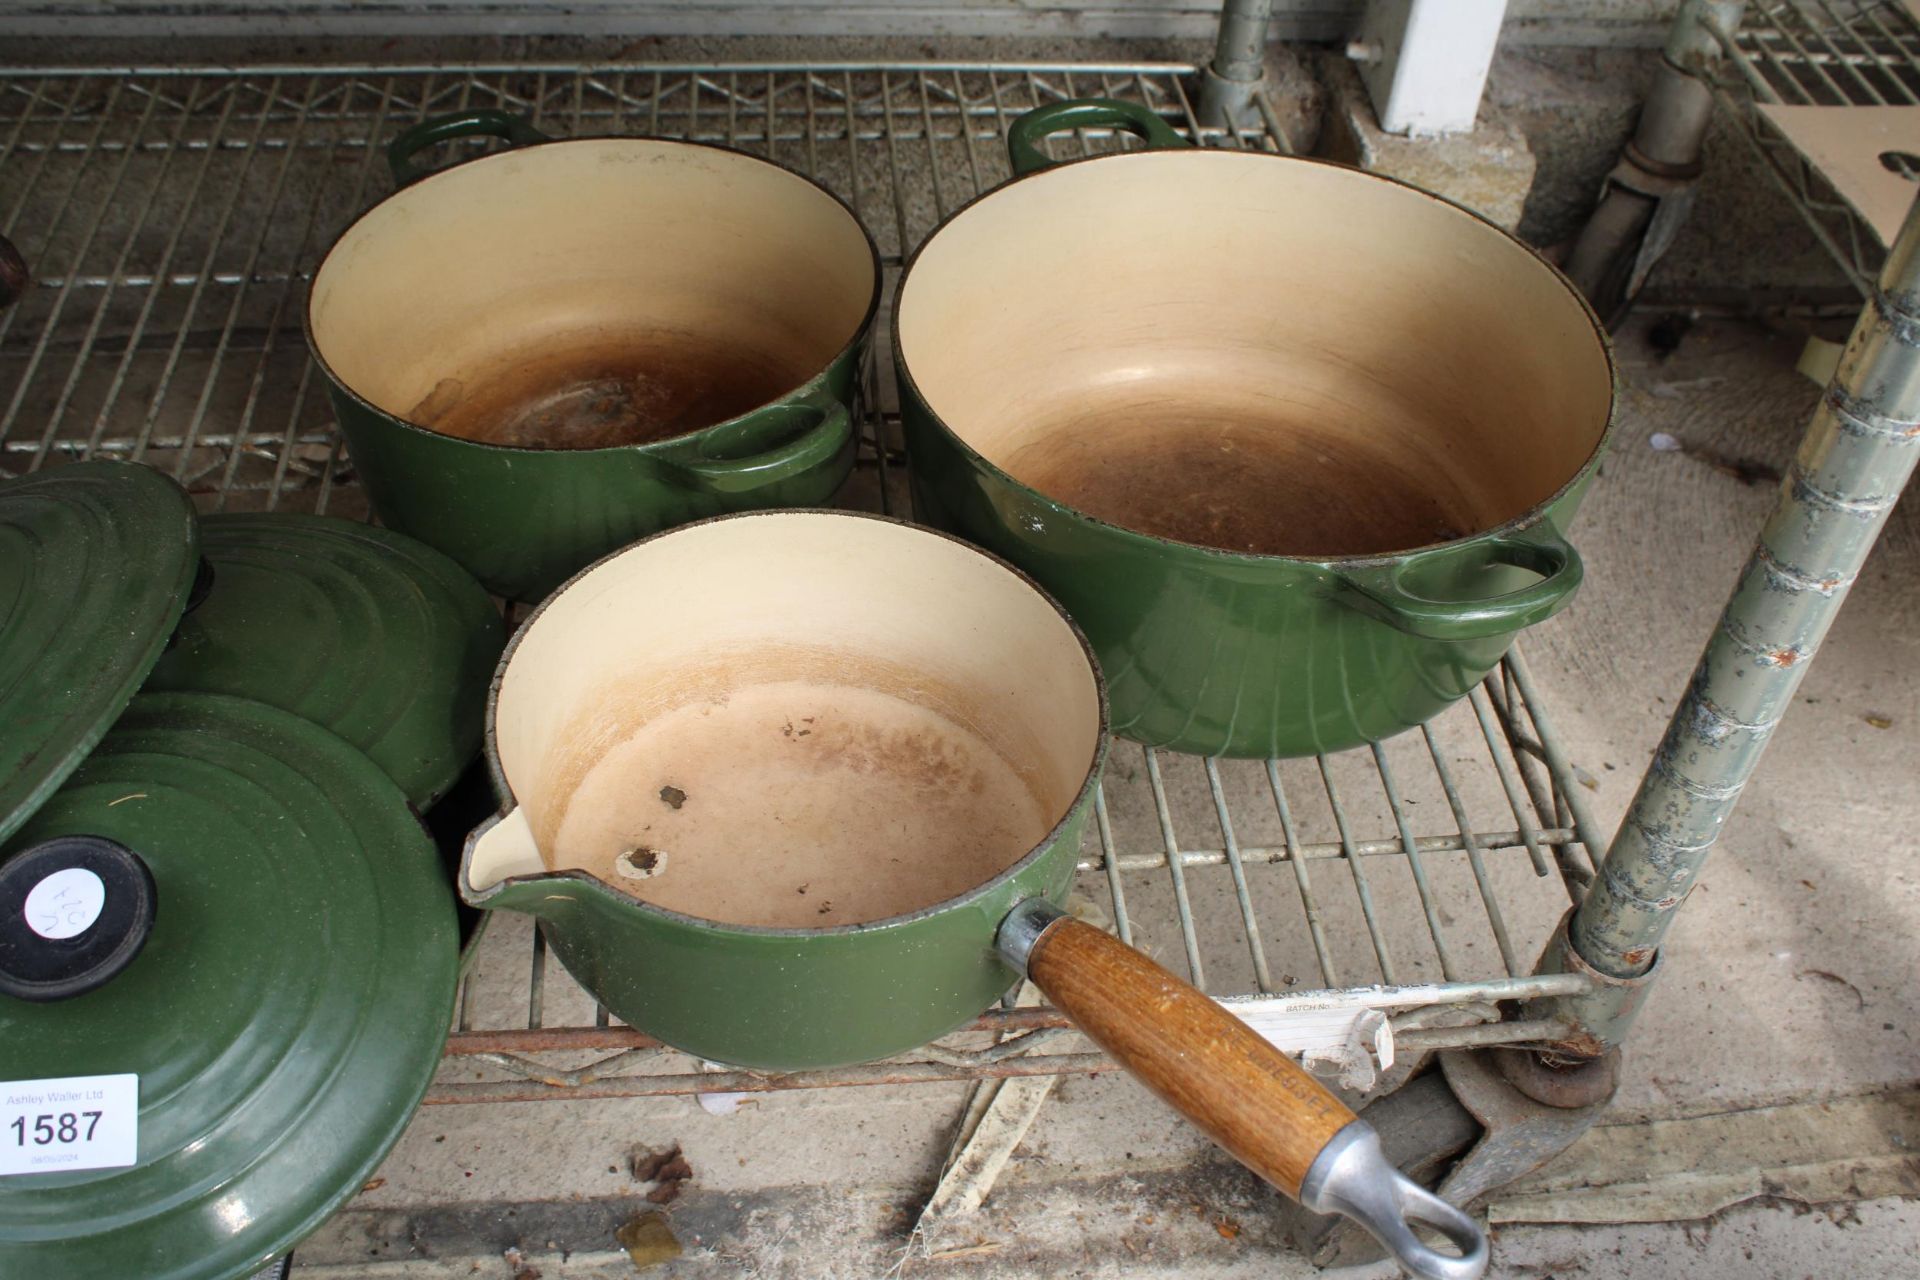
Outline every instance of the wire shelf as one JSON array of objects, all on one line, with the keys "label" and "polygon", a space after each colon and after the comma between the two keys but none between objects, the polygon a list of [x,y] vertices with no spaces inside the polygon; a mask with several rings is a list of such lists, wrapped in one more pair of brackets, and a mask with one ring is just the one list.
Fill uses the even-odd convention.
[{"label": "wire shelf", "polygon": [[[997,140],[1011,116],[1049,101],[1095,93],[1142,100],[1192,128],[1194,107],[1179,65],[1124,64],[1105,66],[722,67],[268,68],[239,73],[185,69],[0,73],[0,221],[33,268],[40,285],[0,319],[0,471],[17,475],[56,457],[107,455],[140,459],[167,470],[215,508],[365,511],[349,471],[299,333],[305,277],[335,232],[387,190],[381,145],[403,126],[427,115],[485,106],[512,110],[559,134],[644,133],[724,143],[808,172],[849,200],[876,237],[890,268],[956,203],[1008,174]],[[1233,138],[1247,145],[1272,145],[1263,131]]]},{"label": "wire shelf", "polygon": [[[846,197],[876,237],[890,274],[945,213],[1007,176],[1004,129],[1024,109],[1092,93],[1145,102],[1202,145],[1284,151],[1275,119],[1232,132],[1199,128],[1190,65],[916,65],[379,67],[0,71],[0,223],[36,270],[37,286],[0,320],[0,473],[12,475],[96,454],[141,459],[180,478],[204,509],[311,511],[365,517],[368,507],[311,370],[299,325],[307,274],[336,230],[387,190],[380,144],[422,116],[486,105],[521,112],[554,134],[652,134],[726,143],[805,171]],[[1446,1045],[1532,1042],[1560,1033],[1558,1025],[1506,1019],[1500,1002],[1579,989],[1583,978],[1529,972],[1549,931],[1591,878],[1598,837],[1518,651],[1489,681],[1428,726],[1372,748],[1296,762],[1211,761],[1117,744],[1080,860],[1083,907],[1216,996],[1276,1013],[1346,1002],[1385,1011],[1403,1052]],[[456,1026],[431,1102],[709,1092],[1085,1071],[1107,1067],[1050,1008],[996,1007],[958,1035],[886,1063],[778,1076],[710,1068],[615,1022],[548,957],[529,919],[494,917],[469,952]],[[884,362],[874,361],[852,505],[905,511],[896,399]],[[1054,143],[1078,151],[1133,145],[1126,136],[1090,131]]]},{"label": "wire shelf", "polygon": [[[1757,107],[1763,104],[1840,107],[1920,106],[1920,21],[1902,0],[1775,0],[1750,4],[1740,30],[1729,34],[1705,18],[1702,23],[1726,56],[1712,82],[1716,97],[1756,156],[1861,294],[1868,296],[1886,249],[1876,233]],[[1920,168],[1901,163],[1903,176],[1920,180]]]}]

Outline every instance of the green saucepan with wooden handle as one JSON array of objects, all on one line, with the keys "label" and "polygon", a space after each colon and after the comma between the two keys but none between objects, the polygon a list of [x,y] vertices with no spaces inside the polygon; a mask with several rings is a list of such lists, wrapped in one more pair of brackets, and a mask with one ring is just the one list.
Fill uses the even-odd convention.
[{"label": "green saucepan with wooden handle", "polygon": [[[826,510],[734,514],[663,533],[603,559],[550,596],[510,643],[491,693],[487,750],[506,809],[469,837],[457,887],[471,905],[531,913],[564,966],[623,1021],[699,1058],[765,1071],[813,1068],[890,1057],[955,1030],[1027,976],[1092,1039],[1249,1167],[1310,1207],[1356,1217],[1419,1276],[1466,1280],[1485,1267],[1486,1243],[1472,1220],[1396,1172],[1351,1110],[1234,1016],[1130,947],[1062,912],[1106,751],[1106,700],[1097,662],[1080,630],[1052,600],[1011,566],[941,533],[879,517]],[[1412,1221],[1436,1227],[1455,1247],[1440,1253],[1413,1234]]]}]

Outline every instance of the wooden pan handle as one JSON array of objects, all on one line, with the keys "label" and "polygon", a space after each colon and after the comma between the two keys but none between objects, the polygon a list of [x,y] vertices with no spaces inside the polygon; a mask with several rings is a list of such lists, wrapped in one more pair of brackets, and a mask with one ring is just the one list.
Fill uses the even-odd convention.
[{"label": "wooden pan handle", "polygon": [[1090,1039],[1243,1164],[1297,1199],[1309,1166],[1336,1133],[1355,1120],[1355,1114],[1297,1064],[1208,997],[1113,936],[1068,916],[1053,920],[1034,942],[1027,959],[1027,975]]},{"label": "wooden pan handle", "polygon": [[[1122,942],[1059,911],[1042,899],[1017,904],[1000,927],[997,943],[1001,955],[1024,972],[1090,1039],[1247,1167],[1315,1212],[1344,1214],[1374,1234],[1409,1274],[1422,1280],[1480,1280],[1489,1261],[1486,1235],[1472,1218],[1411,1179],[1388,1161],[1373,1130],[1294,1062],[1214,1001]],[[1440,1253],[1414,1232],[1416,1223],[1437,1230],[1456,1252]]]}]

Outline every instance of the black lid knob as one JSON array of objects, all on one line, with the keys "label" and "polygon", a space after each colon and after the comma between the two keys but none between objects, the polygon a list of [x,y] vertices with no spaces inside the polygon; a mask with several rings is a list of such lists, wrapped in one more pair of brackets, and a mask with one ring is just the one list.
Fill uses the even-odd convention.
[{"label": "black lid knob", "polygon": [[29,847],[0,865],[0,993],[29,1001],[55,1001],[96,990],[128,966],[146,943],[156,917],[157,901],[153,877],[144,862],[128,848],[104,836],[63,836]]}]

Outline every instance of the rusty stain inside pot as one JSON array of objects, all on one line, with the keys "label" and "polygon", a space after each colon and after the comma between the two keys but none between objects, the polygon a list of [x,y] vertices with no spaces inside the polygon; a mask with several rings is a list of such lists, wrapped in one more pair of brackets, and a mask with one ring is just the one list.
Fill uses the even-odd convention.
[{"label": "rusty stain inside pot", "polygon": [[646,443],[675,437],[728,420],[780,398],[804,382],[812,370],[792,355],[750,348],[705,335],[658,331],[587,342],[569,341],[441,380],[405,415],[409,421],[441,433],[483,443],[542,449],[587,449]]},{"label": "rusty stain inside pot", "polygon": [[[991,879],[1043,840],[1055,816],[1013,764],[973,730],[924,705],[875,689],[807,680],[782,680],[746,686],[657,714],[603,754],[575,788],[553,843],[554,865],[580,867],[652,903],[709,920],[778,927],[823,927],[883,918],[933,905]],[[674,808],[660,801],[668,787],[699,801]]]},{"label": "rusty stain inside pot", "polygon": [[1005,469],[1024,484],[1067,506],[1125,528],[1165,539],[1237,552],[1312,557],[1382,554],[1453,540],[1498,521],[1482,518],[1441,460],[1398,439],[1382,439],[1362,430],[1332,431],[1274,418],[1251,408],[1224,408],[1175,400],[1119,408],[1036,432],[1008,456]]}]

